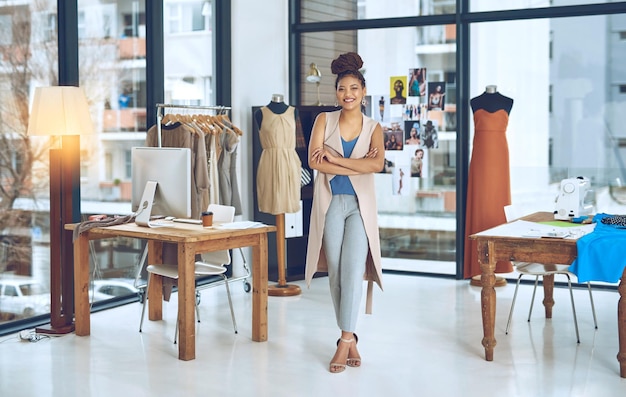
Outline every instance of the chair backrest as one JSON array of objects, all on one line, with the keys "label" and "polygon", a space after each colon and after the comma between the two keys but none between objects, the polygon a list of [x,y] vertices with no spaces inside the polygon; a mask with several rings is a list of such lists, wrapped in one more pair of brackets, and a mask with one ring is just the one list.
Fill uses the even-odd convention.
[{"label": "chair backrest", "polygon": [[522,208],[521,207],[517,205],[512,204],[510,205],[504,206],[504,211],[507,223],[508,222],[510,222],[519,218],[525,215]]},{"label": "chair backrest", "polygon": [[[236,207],[216,204],[210,204],[206,210],[213,212],[213,223],[229,223],[234,221],[235,208]],[[201,255],[203,262],[215,265],[225,265],[230,264],[231,260],[229,250],[221,250],[223,251],[218,251],[203,253]]]},{"label": "chair backrest", "polygon": [[207,209],[207,211],[213,212],[213,222],[220,223],[230,223],[234,221],[235,207],[231,206],[215,204],[210,204]]}]

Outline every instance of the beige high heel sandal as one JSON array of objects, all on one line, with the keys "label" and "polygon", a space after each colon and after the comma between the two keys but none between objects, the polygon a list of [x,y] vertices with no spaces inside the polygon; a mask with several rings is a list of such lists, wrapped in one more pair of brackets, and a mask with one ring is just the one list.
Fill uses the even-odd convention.
[{"label": "beige high heel sandal", "polygon": [[[347,361],[347,365],[351,367],[360,367],[361,363],[361,358],[359,357],[352,357],[354,358],[348,357]],[[355,345],[359,344],[358,343],[358,337],[356,333],[354,333]]]},{"label": "beige high heel sandal", "polygon": [[[331,362],[329,367],[329,371],[332,373],[338,373],[343,372],[346,368],[347,362],[346,360],[346,364],[342,363],[339,363]],[[337,343],[337,345],[341,342],[350,344],[350,343],[354,342],[354,339],[346,339],[340,338]]]},{"label": "beige high heel sandal", "polygon": [[[347,366],[354,367],[360,367],[361,363],[361,358],[359,357],[348,357],[347,362]],[[353,333],[355,342],[355,344],[358,344],[358,337],[356,333]],[[340,339],[338,339],[337,342],[337,346],[339,345]],[[346,340],[341,339],[344,341]]]}]

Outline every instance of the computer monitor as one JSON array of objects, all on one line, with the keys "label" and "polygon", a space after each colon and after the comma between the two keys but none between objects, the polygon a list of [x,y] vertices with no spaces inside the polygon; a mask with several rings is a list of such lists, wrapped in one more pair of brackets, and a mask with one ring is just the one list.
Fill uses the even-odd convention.
[{"label": "computer monitor", "polygon": [[132,210],[136,215],[136,223],[142,226],[153,226],[150,222],[151,217],[157,215],[181,218],[191,218],[191,153],[189,148],[151,147],[133,147],[131,152],[132,184],[132,193],[131,202]]}]

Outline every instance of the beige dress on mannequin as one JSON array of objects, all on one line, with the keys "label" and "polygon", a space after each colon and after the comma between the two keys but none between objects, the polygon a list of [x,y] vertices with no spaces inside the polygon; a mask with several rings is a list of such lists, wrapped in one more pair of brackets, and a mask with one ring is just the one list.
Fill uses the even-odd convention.
[{"label": "beige dress on mannequin", "polygon": [[296,125],[295,108],[290,106],[283,114],[274,114],[268,107],[264,106],[261,110],[262,114],[262,121],[259,131],[259,135],[262,151],[257,170],[257,195],[259,211],[273,215],[298,212],[300,208],[300,178],[301,162],[295,149],[296,145]]}]

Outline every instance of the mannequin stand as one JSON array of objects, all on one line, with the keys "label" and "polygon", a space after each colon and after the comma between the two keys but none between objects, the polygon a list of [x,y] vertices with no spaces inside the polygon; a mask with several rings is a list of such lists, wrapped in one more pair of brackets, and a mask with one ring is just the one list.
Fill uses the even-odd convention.
[{"label": "mannequin stand", "polygon": [[268,286],[268,296],[291,296],[300,295],[301,291],[300,286],[294,285],[286,284],[285,268],[285,259],[286,255],[285,248],[285,214],[278,214],[276,217],[276,229],[277,227],[276,235],[277,249],[278,271],[278,285]]},{"label": "mannequin stand", "polygon": [[[473,277],[472,277],[470,281],[470,286],[475,286],[482,287],[481,276],[482,275],[477,275]],[[495,287],[507,286],[507,280],[504,278],[497,276],[496,275],[496,280],[494,286]]]}]

